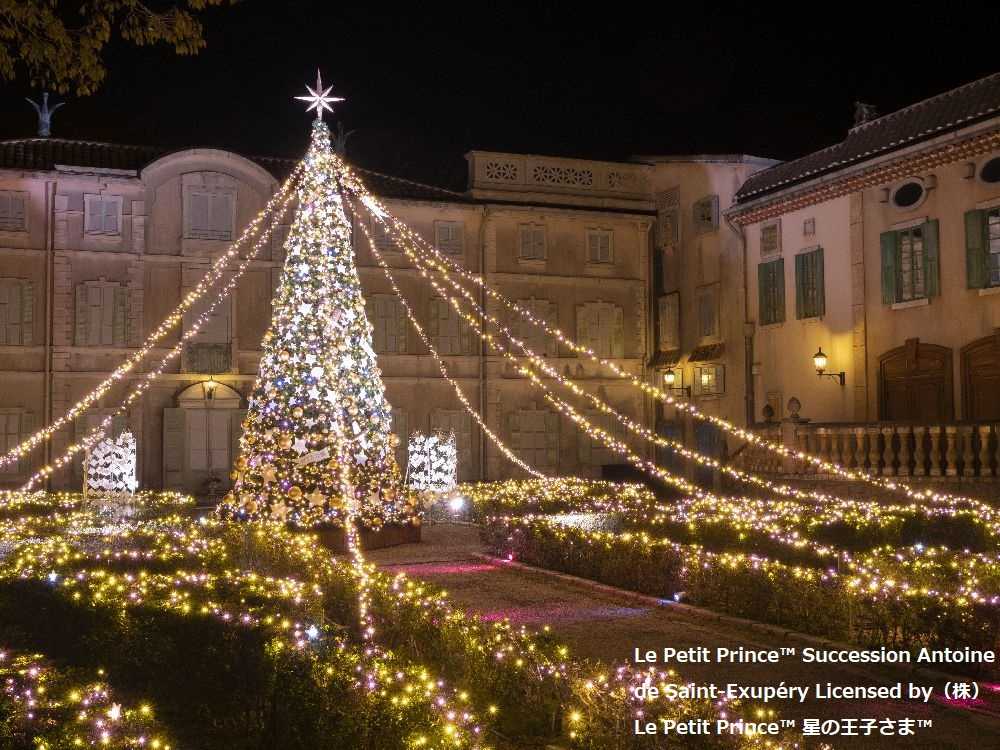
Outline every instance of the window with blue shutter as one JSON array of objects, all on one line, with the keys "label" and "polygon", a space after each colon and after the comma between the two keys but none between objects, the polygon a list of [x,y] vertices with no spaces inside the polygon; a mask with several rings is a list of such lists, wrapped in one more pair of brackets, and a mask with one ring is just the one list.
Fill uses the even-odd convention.
[{"label": "window with blue shutter", "polygon": [[822,247],[795,256],[796,302],[796,318],[801,319],[820,317],[825,313],[825,307],[824,256]]},{"label": "window with blue shutter", "polygon": [[779,323],[785,321],[785,297],[784,260],[780,258],[775,260],[758,265],[759,316],[761,325],[767,325]]}]

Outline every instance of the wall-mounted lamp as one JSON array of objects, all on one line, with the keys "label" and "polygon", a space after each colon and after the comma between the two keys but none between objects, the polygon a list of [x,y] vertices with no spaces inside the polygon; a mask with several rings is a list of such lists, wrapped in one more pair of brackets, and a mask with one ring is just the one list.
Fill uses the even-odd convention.
[{"label": "wall-mounted lamp", "polygon": [[846,385],[846,373],[842,371],[838,373],[825,373],[828,362],[827,356],[820,347],[813,356],[814,363],[818,377],[828,377],[838,381],[841,386]]},{"label": "wall-mounted lamp", "polygon": [[690,386],[676,386],[677,378],[677,373],[672,368],[666,370],[663,377],[664,383],[668,391],[679,391],[684,393],[689,399],[691,395],[691,390]]},{"label": "wall-mounted lamp", "polygon": [[207,401],[214,399],[214,394],[217,386],[217,382],[212,378],[208,379],[210,380],[204,381],[203,385],[205,392]]}]

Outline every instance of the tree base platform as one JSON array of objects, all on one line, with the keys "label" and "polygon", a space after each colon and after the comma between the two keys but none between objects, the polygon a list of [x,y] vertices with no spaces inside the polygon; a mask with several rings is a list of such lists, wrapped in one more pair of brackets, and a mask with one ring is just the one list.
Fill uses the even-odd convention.
[{"label": "tree base platform", "polygon": [[[359,529],[361,546],[362,550],[372,550],[412,543],[419,543],[421,539],[421,526],[394,524],[387,524],[377,531],[363,527]],[[322,545],[336,554],[342,554],[347,552],[346,534],[343,528],[328,528],[315,530]]]}]

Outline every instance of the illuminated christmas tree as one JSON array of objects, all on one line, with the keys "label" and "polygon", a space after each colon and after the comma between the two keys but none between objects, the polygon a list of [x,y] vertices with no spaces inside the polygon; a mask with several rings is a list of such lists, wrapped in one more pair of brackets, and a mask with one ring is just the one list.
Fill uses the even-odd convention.
[{"label": "illuminated christmas tree", "polygon": [[[287,257],[273,306],[272,324],[264,337],[258,377],[250,403],[234,475],[235,485],[224,506],[227,512],[244,519],[272,518],[301,526],[342,523],[350,510],[365,525],[376,529],[386,522],[409,522],[413,510],[404,497],[393,450],[397,439],[391,433],[391,413],[372,343],[372,327],[368,321],[352,248],[351,226],[344,209],[338,181],[338,161],[332,152],[329,129],[320,116],[333,100],[318,78],[317,87],[306,100],[318,111],[297,195],[298,207],[285,248]],[[344,479],[353,490],[354,497],[344,497]]]}]

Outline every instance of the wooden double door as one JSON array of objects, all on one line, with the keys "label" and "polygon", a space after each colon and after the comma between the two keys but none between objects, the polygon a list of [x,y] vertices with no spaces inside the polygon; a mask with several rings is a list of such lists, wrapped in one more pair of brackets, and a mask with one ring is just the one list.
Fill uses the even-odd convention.
[{"label": "wooden double door", "polygon": [[1000,421],[1000,332],[968,344],[961,350],[963,415],[966,420],[975,421]]}]

